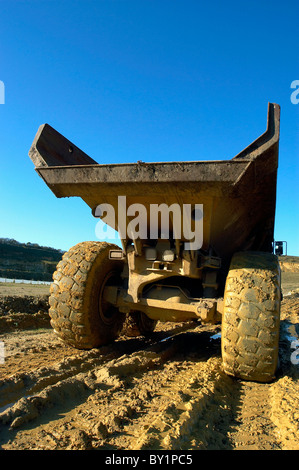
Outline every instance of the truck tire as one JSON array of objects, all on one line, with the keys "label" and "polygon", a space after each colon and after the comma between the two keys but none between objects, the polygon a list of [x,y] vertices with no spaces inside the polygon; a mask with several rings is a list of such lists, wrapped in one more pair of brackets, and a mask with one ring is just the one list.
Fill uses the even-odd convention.
[{"label": "truck tire", "polygon": [[221,343],[223,366],[225,373],[246,380],[261,382],[269,382],[274,379],[278,361],[280,315],[281,289],[280,267],[277,257],[271,253],[255,252],[240,252],[233,256],[226,282],[224,297],[224,308],[222,322]]},{"label": "truck tire", "polygon": [[123,331],[124,334],[130,337],[145,336],[149,336],[153,332],[156,325],[157,321],[153,320],[148,317],[143,312],[137,311],[133,311],[135,312],[130,312],[125,321]]},{"label": "truck tire", "polygon": [[123,264],[123,260],[109,260],[109,252],[111,248],[120,248],[105,242],[84,242],[76,245],[63,255],[62,259],[58,264],[53,277],[54,282],[51,284],[49,301],[50,307],[49,312],[51,325],[62,340],[78,349],[89,349],[109,343],[118,336],[122,328],[125,316],[119,312],[117,308],[103,301],[103,290],[106,285],[119,285]]}]

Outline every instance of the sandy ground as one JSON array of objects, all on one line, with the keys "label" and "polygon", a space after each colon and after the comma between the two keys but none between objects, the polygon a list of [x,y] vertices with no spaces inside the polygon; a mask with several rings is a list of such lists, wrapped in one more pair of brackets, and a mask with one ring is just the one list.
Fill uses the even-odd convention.
[{"label": "sandy ground", "polygon": [[73,349],[60,341],[49,326],[47,307],[48,286],[36,286],[13,284],[0,285],[0,359],[0,445],[2,450],[178,450],[299,450],[299,348],[299,284],[299,272],[290,272],[286,269],[282,276],[284,297],[281,314],[280,361],[276,379],[268,384],[240,381],[224,375],[221,363],[220,326],[206,326],[193,322],[185,324],[159,323],[151,339],[120,337],[114,344],[84,352]]}]

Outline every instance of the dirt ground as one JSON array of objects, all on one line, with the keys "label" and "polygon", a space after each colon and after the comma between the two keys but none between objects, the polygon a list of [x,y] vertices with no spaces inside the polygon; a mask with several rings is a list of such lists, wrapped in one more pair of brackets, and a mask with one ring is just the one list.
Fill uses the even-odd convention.
[{"label": "dirt ground", "polygon": [[286,266],[282,275],[283,298],[281,315],[280,360],[276,379],[268,384],[241,381],[224,375],[221,364],[221,344],[220,326],[205,326],[195,322],[178,324],[160,323],[150,339],[121,336],[114,344],[88,351],[79,351],[62,343],[50,327],[47,310],[48,286],[36,286],[10,283],[0,285],[0,445],[3,450],[202,450],[299,450],[299,355],[299,331],[299,269]]}]

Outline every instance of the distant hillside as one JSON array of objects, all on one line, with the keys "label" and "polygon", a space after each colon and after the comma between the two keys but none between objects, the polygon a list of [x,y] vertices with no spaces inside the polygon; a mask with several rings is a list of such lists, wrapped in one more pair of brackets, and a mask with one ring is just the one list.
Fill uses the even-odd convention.
[{"label": "distant hillside", "polygon": [[56,268],[57,263],[60,261],[64,252],[50,247],[44,247],[34,243],[20,243],[13,239],[5,238],[0,238],[0,277],[6,278],[42,281],[52,281],[52,275]]},{"label": "distant hillside", "polygon": [[295,272],[299,273],[299,257],[297,256],[280,256],[279,259],[280,265],[282,272]]}]

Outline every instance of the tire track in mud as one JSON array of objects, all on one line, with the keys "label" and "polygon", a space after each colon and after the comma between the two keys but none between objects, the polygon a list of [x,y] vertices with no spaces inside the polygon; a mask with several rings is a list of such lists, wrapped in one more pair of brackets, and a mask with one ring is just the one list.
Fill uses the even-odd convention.
[{"label": "tire track in mud", "polygon": [[[20,361],[14,360],[14,370],[19,364],[19,369],[28,369],[23,372],[17,372],[13,374],[8,373],[11,366],[10,361],[5,361],[9,363],[1,371],[4,379],[0,381],[0,409],[7,403],[15,401],[23,395],[28,395],[42,389],[46,386],[52,385],[66,378],[74,376],[81,372],[87,372],[93,368],[103,365],[110,361],[143,349],[149,344],[153,347],[168,338],[172,338],[185,330],[196,327],[195,322],[191,325],[184,325],[173,328],[169,332],[162,331],[152,335],[152,339],[140,338],[126,338],[109,345],[96,349],[85,351],[80,351],[66,345],[59,340],[57,345],[62,347],[59,355],[60,361],[55,354],[50,350],[54,347],[51,343],[38,348],[30,348],[30,353],[28,356],[25,350],[25,361],[24,355],[20,355]],[[36,362],[32,361],[31,349],[35,350],[33,355],[45,355],[47,360],[41,360],[42,366],[37,368]],[[48,341],[53,340],[53,333],[51,329],[51,333]],[[55,358],[52,366],[46,364],[51,364],[52,354]],[[15,344],[11,347],[15,350]]]},{"label": "tire track in mud", "polygon": [[[149,340],[142,338],[136,339],[126,339],[107,346],[89,351],[79,351],[72,348],[72,355],[63,359],[51,367],[45,365],[39,368],[35,368],[28,372],[22,372],[16,373],[0,382],[0,393],[1,419],[2,423],[7,420],[8,415],[18,414],[20,407],[19,401],[25,404],[39,402],[37,398],[39,392],[45,395],[45,391],[51,393],[55,388],[66,389],[74,385],[74,390],[82,382],[89,384],[92,390],[97,386],[92,382],[97,382],[98,376],[110,374],[116,375],[118,370],[138,369],[138,351],[146,348]],[[181,327],[175,328],[170,332],[161,332],[154,335],[156,338],[151,347],[159,346],[159,342],[169,335],[174,336],[189,327],[184,325]],[[96,379],[90,381],[89,376],[95,375]],[[149,358],[151,353],[147,352],[144,357]],[[133,355],[130,360],[129,357],[133,350]],[[18,421],[20,422],[25,420],[17,420],[16,425]],[[26,413],[20,413],[26,416]],[[141,356],[145,355],[141,352]],[[9,411],[5,410],[7,407]]]},{"label": "tire track in mud", "polygon": [[[223,373],[219,356],[220,340],[211,341],[212,332],[205,328],[192,332],[180,333],[155,343],[144,349],[110,359],[106,354],[102,357],[91,351],[71,357],[50,370],[45,378],[39,369],[27,379],[32,388],[26,391],[32,393],[37,389],[41,391],[19,400],[0,415],[0,421],[7,429],[7,446],[3,442],[3,448],[80,449],[209,449],[233,448],[235,444],[230,435],[234,418],[238,413],[241,390],[240,384]],[[45,386],[49,377],[53,383]]]},{"label": "tire track in mud", "polygon": [[258,384],[251,382],[243,382],[240,391],[240,401],[238,414],[236,416],[236,423],[230,435],[236,450],[281,450],[281,444],[277,438],[276,432],[276,427],[271,418],[272,404],[271,406],[270,391],[271,387],[267,384],[262,383]]},{"label": "tire track in mud", "polygon": [[[299,421],[298,410],[298,369],[290,363],[290,349],[285,330],[287,324],[298,325],[298,299],[289,298],[285,301],[283,310],[282,337],[280,348],[281,364],[277,380],[269,384],[263,384],[236,380],[223,373],[221,361],[220,338],[213,337],[220,327],[188,325],[156,332],[151,339],[137,338],[131,339],[123,338],[113,344],[97,350],[77,352],[63,357],[58,361],[24,372],[20,372],[0,382],[0,398],[5,398],[7,406],[0,415],[0,444],[3,449],[65,449],[134,450],[257,449],[298,449]],[[292,305],[292,317],[287,313]]]},{"label": "tire track in mud", "polygon": [[[105,433],[114,434],[118,428],[118,422],[127,415],[131,417],[135,414],[143,415],[142,411],[147,405],[147,398],[151,396],[154,390],[158,391],[161,387],[161,377],[167,377],[172,368],[171,362],[168,371],[168,359],[172,358],[186,340],[183,332],[158,341],[145,349],[111,359],[106,354],[101,356],[95,351],[80,353],[81,359],[77,356],[71,357],[51,368],[43,368],[16,378],[15,376],[2,383],[2,392],[6,388],[7,394],[11,397],[21,391],[27,395],[0,413],[0,424],[6,428],[6,436],[2,442],[8,439],[10,434],[18,447],[18,436],[24,432],[19,429],[32,422],[37,423],[37,431],[39,426],[38,422],[43,420],[43,416],[53,412],[55,408],[63,408],[65,403],[69,400],[70,413],[80,417],[85,416],[89,407],[93,410],[92,415],[97,429],[106,429]],[[31,446],[42,445],[40,439],[35,436]],[[30,446],[32,435],[32,429],[26,439],[26,446]],[[106,419],[107,405],[111,403],[108,414],[109,420]],[[167,375],[161,373],[161,367],[165,369]],[[83,415],[76,406],[83,407]],[[101,414],[104,410],[105,418],[101,419]],[[98,441],[97,430],[94,437]],[[97,401],[100,396],[99,404]]]},{"label": "tire track in mud", "polygon": [[[14,436],[14,441],[7,445],[19,448],[23,445],[35,448],[50,449],[64,448],[71,449],[130,449],[134,450],[149,449],[210,449],[233,448],[233,442],[228,435],[237,412],[240,396],[240,384],[222,373],[219,355],[220,341],[211,343],[211,333],[204,331],[176,335],[143,350],[124,355],[101,364],[97,363],[94,357],[90,357],[92,366],[86,370],[47,387],[36,395],[20,400],[0,416],[2,423],[9,426],[10,434]],[[35,422],[35,432],[23,430],[24,425]],[[59,416],[59,410],[64,417],[53,421],[53,408],[56,408],[55,417]],[[51,420],[46,425],[40,424],[51,412]],[[70,395],[72,397],[68,409],[64,406]]]}]

